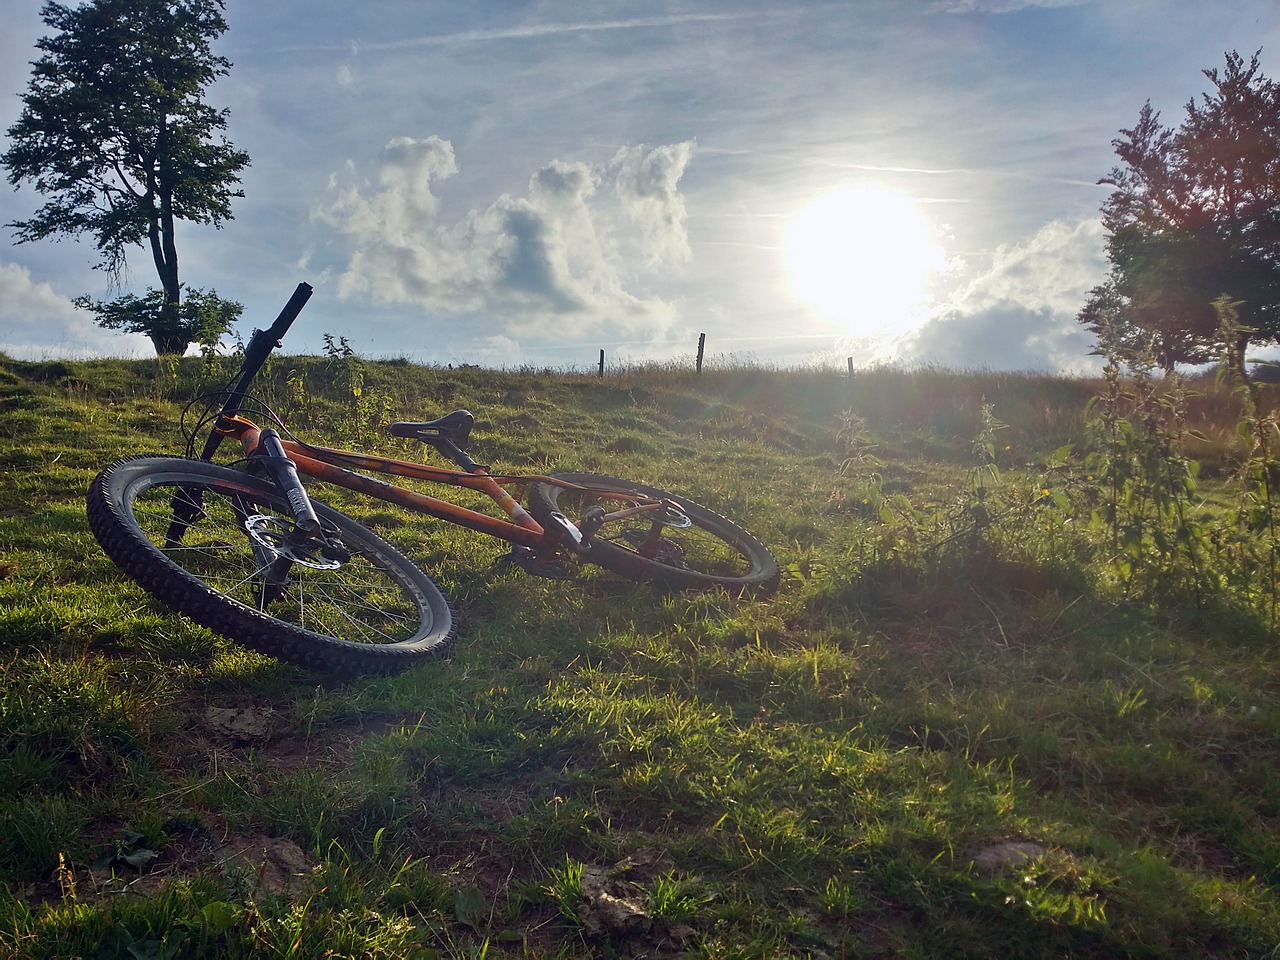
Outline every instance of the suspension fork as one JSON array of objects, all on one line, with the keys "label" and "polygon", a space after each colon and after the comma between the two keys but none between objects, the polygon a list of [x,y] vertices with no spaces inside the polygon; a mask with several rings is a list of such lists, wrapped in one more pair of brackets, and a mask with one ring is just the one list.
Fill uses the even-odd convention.
[{"label": "suspension fork", "polygon": [[295,464],[287,455],[280,440],[279,433],[273,428],[267,428],[260,431],[252,462],[265,468],[285,497],[293,514],[295,537],[302,540],[313,537],[320,533],[321,525],[298,475]]},{"label": "suspension fork", "polygon": [[[252,434],[246,443],[252,464],[262,468],[285,496],[293,516],[295,538],[299,540],[315,537],[320,531],[321,525],[298,475],[295,464],[288,457],[281,443],[278,431],[268,428]],[[180,488],[174,495],[171,501],[173,516],[166,538],[166,546],[174,546],[180,543],[187,529],[203,515],[203,490]],[[237,504],[238,520],[244,525],[249,515]]]},{"label": "suspension fork", "polygon": [[263,576],[260,586],[260,601],[263,607],[284,596],[289,574],[295,563],[311,566],[336,567],[350,560],[351,555],[339,539],[324,535],[321,523],[301,482],[295,464],[288,456],[275,429],[267,428],[258,433],[250,455],[251,464],[263,468],[289,503],[292,526],[286,533],[277,528],[273,518],[251,515],[243,502],[236,505],[237,516],[248,537]]}]

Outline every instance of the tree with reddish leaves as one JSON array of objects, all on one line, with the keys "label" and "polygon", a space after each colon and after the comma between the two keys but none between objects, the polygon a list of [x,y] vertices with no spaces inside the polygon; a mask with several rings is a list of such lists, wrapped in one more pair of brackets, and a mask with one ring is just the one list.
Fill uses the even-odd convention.
[{"label": "tree with reddish leaves", "polygon": [[1132,348],[1142,343],[1166,370],[1178,363],[1205,363],[1218,355],[1218,315],[1213,303],[1225,296],[1237,302],[1246,341],[1260,345],[1280,340],[1280,85],[1262,74],[1257,53],[1248,62],[1236,52],[1227,53],[1225,69],[1203,70],[1213,89],[1186,104],[1186,116],[1178,129],[1164,127],[1149,101],[1140,112],[1137,124],[1112,142],[1120,162],[1101,183],[1115,188],[1101,207],[1111,270],[1106,283],[1094,289],[1078,320],[1113,343]]}]

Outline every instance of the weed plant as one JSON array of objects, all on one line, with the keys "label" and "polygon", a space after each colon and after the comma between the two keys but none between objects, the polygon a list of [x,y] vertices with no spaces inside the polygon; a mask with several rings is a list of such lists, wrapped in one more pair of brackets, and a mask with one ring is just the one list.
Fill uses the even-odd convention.
[{"label": "weed plant", "polygon": [[1227,357],[1235,381],[1159,379],[1139,358],[1117,356],[1100,381],[939,370],[794,371],[709,364],[700,376],[672,364],[591,374],[442,368],[364,359],[332,336],[323,357],[274,356],[259,391],[308,441],[354,443],[404,457],[426,452],[379,434],[387,419],[426,419],[463,406],[476,412],[475,453],[505,471],[586,470],[636,478],[691,496],[741,522],[773,547],[786,573],[774,598],[670,594],[589,571],[573,584],[534,579],[495,563],[502,545],[389,507],[318,490],[409,552],[459,601],[463,632],[452,656],[395,677],[336,683],[246,652],[162,609],[105,560],[83,521],[82,494],[98,468],[133,451],[181,452],[180,407],[228,380],[235,358],[24,363],[0,357],[0,789],[0,956],[365,957],[793,956],[1262,957],[1280,943],[1280,711],[1277,707],[1274,398]]}]

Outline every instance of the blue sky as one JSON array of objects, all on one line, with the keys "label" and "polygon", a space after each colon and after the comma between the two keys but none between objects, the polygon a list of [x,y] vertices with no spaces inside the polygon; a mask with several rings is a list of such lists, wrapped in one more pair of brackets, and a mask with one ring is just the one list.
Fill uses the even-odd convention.
[{"label": "blue sky", "polygon": [[[192,226],[179,236],[184,280],[246,303],[245,330],[269,322],[300,279],[317,289],[286,347],[318,353],[324,333],[345,337],[365,356],[501,366],[593,366],[602,347],[611,363],[691,355],[702,332],[710,355],[786,365],[894,361],[1000,369],[1085,370],[1090,341],[1073,316],[1106,269],[1098,210],[1107,190],[1095,184],[1114,164],[1110,142],[1148,99],[1173,125],[1227,50],[1261,51],[1264,73],[1280,74],[1280,6],[1273,0],[1104,0],[1096,3],[1008,0],[635,3],[227,0],[228,30],[216,48],[235,64],[209,97],[231,111],[227,136],[253,157],[231,222],[222,230]],[[0,251],[0,349],[21,357],[151,354],[148,341],[99,330],[69,304],[77,294],[109,295],[86,241],[13,245],[8,231]],[[0,0],[0,131],[15,122],[42,26],[37,1]],[[28,187],[0,192],[0,223],[30,216],[39,196]],[[130,291],[156,284],[145,252],[131,257]],[[807,286],[796,279],[805,265],[825,264]]]}]

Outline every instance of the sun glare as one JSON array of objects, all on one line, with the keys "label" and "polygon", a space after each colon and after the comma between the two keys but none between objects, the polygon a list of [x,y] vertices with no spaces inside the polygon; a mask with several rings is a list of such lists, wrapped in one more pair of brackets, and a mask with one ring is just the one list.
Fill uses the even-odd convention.
[{"label": "sun glare", "polygon": [[928,282],[945,267],[945,255],[932,236],[928,223],[910,199],[876,185],[855,185],[830,193],[793,216],[786,248],[792,289],[828,320],[839,324],[852,338],[875,338],[902,333],[917,326],[925,320]]}]

